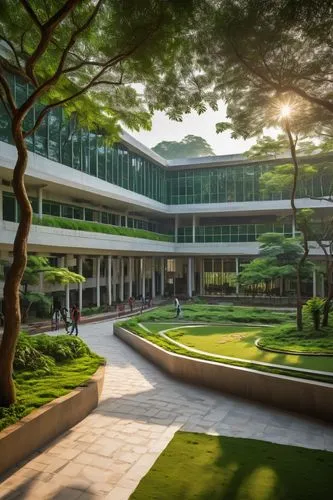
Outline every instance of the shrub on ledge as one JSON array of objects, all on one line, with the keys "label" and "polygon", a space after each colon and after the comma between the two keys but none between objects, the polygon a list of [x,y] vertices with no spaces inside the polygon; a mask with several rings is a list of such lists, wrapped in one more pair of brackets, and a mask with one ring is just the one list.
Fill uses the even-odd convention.
[{"label": "shrub on ledge", "polygon": [[0,430],[14,423],[35,409],[69,392],[80,385],[84,384],[96,371],[99,366],[104,362],[103,358],[91,352],[81,338],[64,335],[51,336],[47,335],[40,335],[33,337],[26,334],[20,334],[18,341],[14,363],[14,377],[17,394],[17,402],[8,408],[0,407]]},{"label": "shrub on ledge", "polygon": [[101,233],[146,239],[162,241],[173,241],[172,236],[139,229],[111,225],[94,222],[77,220],[75,219],[70,219],[54,216],[44,215],[41,219],[36,216],[33,217],[33,224],[43,226],[54,227],[66,229]]}]

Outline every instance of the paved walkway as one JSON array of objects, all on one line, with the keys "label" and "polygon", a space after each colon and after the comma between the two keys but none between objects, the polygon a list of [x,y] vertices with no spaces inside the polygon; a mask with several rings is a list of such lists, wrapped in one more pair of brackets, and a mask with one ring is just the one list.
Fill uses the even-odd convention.
[{"label": "paved walkway", "polygon": [[81,326],[81,334],[93,350],[108,358],[103,395],[99,407],[83,421],[41,450],[0,484],[0,498],[11,499],[51,499],[64,500],[105,498],[115,500],[127,499],[140,480],[146,473],[178,429],[261,439],[278,443],[299,445],[306,447],[333,450],[333,427],[317,421],[269,408],[243,400],[181,383],[166,376],[112,334],[112,321]]}]

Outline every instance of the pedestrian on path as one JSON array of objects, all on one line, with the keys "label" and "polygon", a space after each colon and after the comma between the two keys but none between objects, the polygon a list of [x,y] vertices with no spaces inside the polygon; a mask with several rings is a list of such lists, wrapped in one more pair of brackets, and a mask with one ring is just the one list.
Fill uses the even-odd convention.
[{"label": "pedestrian on path", "polygon": [[52,317],[52,329],[53,331],[57,331],[59,330],[60,312],[59,308],[57,307],[56,307],[53,312]]},{"label": "pedestrian on path", "polygon": [[74,305],[72,309],[71,317],[72,321],[72,326],[70,335],[71,335],[74,333],[74,329],[76,331],[75,335],[78,336],[78,324],[80,320],[80,311],[77,305]]},{"label": "pedestrian on path", "polygon": [[66,333],[68,334],[69,332],[69,328],[71,324],[70,318],[68,313],[68,309],[64,306],[63,306],[60,311],[61,317],[64,323]]},{"label": "pedestrian on path", "polygon": [[181,313],[181,308],[180,303],[177,297],[175,297],[175,301],[176,313],[176,318],[179,318]]}]

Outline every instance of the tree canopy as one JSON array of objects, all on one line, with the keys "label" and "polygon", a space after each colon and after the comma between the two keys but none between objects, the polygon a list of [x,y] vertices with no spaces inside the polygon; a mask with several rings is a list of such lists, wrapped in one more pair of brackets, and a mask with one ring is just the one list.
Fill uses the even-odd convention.
[{"label": "tree canopy", "polygon": [[215,154],[212,148],[205,139],[199,136],[191,135],[186,135],[180,142],[174,141],[163,141],[159,143],[154,147],[152,149],[161,156],[167,159],[176,159],[193,157],[208,156],[216,155]]}]

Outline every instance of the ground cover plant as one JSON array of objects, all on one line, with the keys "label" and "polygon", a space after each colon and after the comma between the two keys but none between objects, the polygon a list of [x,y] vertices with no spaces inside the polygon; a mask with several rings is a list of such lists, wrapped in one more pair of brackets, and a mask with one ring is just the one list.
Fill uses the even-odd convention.
[{"label": "ground cover plant", "polygon": [[[275,311],[246,307],[194,305],[186,304],[183,308],[183,317],[179,320],[175,321],[175,312],[172,306],[161,307],[132,318],[118,324],[168,351],[187,356],[211,361],[254,369],[260,371],[328,382],[332,384],[333,378],[330,374],[333,370],[333,358],[324,356],[313,357],[273,353],[266,352],[256,347],[254,343],[258,336],[262,338],[287,325],[294,329],[295,315],[291,312]],[[219,343],[219,349],[227,349],[223,352],[210,352],[205,348],[200,350],[207,352],[198,353],[191,351],[191,345],[176,345],[166,338],[162,337],[159,332],[165,330],[172,330],[166,333],[178,341],[182,331],[174,329],[180,326],[185,328],[192,323],[210,323],[209,328],[220,328],[226,323],[230,323],[229,330],[225,331],[226,335],[248,332],[248,336],[236,339],[229,338],[227,343]],[[302,371],[305,369],[327,371],[328,375],[314,374]],[[254,364],[257,360],[280,365],[279,367]],[[270,316],[273,322],[273,327],[268,326]],[[230,359],[221,358],[216,355],[230,356]],[[190,335],[194,333],[191,328]],[[251,324],[253,329],[248,329]],[[201,349],[197,344],[196,348]],[[193,337],[189,342],[193,342]],[[241,360],[231,358],[241,358]]]},{"label": "ground cover plant", "polygon": [[[229,322],[275,324],[280,324],[293,321],[295,320],[295,313],[287,311],[279,311],[253,307],[229,306],[198,304],[187,303],[182,306],[182,316],[179,320],[183,322],[189,321],[202,322]],[[175,308],[171,305],[160,307],[145,313],[141,316],[142,321],[173,321],[175,318]]]},{"label": "ground cover plant", "polygon": [[[186,346],[204,351],[208,353],[245,359],[247,360],[278,364],[299,368],[333,372],[333,357],[325,356],[307,356],[270,352],[258,348],[255,343],[258,338],[264,343],[267,337],[274,339],[282,327],[273,328],[265,327],[247,327],[242,325],[236,326],[211,326],[207,325],[194,327],[190,325],[179,328],[179,325],[169,325],[169,329],[165,332],[168,337],[177,341]],[[150,328],[150,323],[143,323],[146,327]],[[300,333],[295,330],[296,335]],[[325,353],[325,346],[322,348]]]},{"label": "ground cover plant", "polygon": [[130,500],[170,500],[178,500],[195,498],[203,500],[294,500],[327,499],[331,497],[332,487],[331,471],[333,466],[333,452],[314,450],[298,447],[281,445],[255,440],[181,432],[177,432],[171,442],[159,457],[148,473],[141,481]]},{"label": "ground cover plant", "polygon": [[63,335],[56,336],[40,335],[32,337],[23,333],[19,337],[14,362],[14,378],[17,394],[17,402],[8,408],[0,407],[0,430],[22,418],[33,410],[69,392],[76,387],[85,383],[104,361],[101,357],[91,352],[87,345],[80,338]]},{"label": "ground cover plant", "polygon": [[61,228],[66,229],[94,232],[117,235],[161,241],[173,241],[173,237],[169,235],[157,233],[140,229],[116,226],[108,224],[70,219],[54,216],[44,215],[41,219],[36,216],[33,217],[33,224],[37,225]]}]

